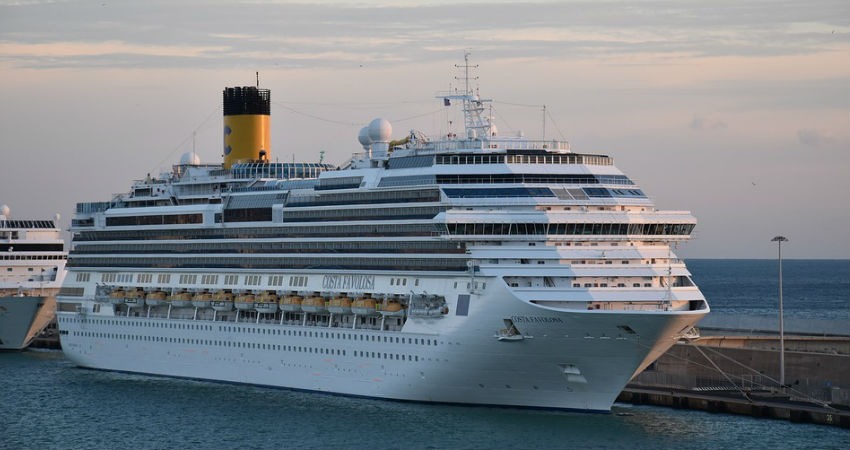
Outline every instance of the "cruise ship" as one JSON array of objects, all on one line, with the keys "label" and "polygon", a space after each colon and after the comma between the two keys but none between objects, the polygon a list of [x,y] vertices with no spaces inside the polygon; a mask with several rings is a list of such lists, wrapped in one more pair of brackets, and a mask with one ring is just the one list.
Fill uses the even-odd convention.
[{"label": "cruise ship", "polygon": [[65,274],[65,266],[67,258],[60,232],[57,226],[58,214],[54,219],[40,220],[12,219],[9,206],[3,205],[0,209],[0,350],[23,350],[29,345],[33,338],[55,318],[56,298]]},{"label": "cruise ship", "polygon": [[573,152],[567,142],[499,135],[486,110],[489,101],[470,90],[467,75],[465,89],[437,97],[442,106],[462,109],[464,131],[431,137],[415,130],[395,136],[388,120],[375,119],[360,131],[353,158],[339,167],[322,163],[272,162],[269,131],[271,91],[252,86],[223,89],[224,146],[221,164],[203,164],[189,152],[168,172],[134,181],[129,191],[108,201],[78,204],[71,228],[73,237],[65,282],[57,302],[62,350],[78,367],[256,385],[383,399],[607,412],[626,383],[675,343],[710,311],[707,303],[673,248],[689,237],[697,221],[689,212],[657,210],[648,196],[614,165],[610,155]]}]

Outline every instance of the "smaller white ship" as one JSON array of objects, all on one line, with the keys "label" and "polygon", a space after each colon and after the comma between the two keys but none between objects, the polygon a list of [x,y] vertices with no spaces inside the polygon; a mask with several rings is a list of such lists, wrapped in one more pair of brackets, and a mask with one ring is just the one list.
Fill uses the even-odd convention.
[{"label": "smaller white ship", "polygon": [[55,318],[56,302],[55,297],[64,279],[67,254],[57,226],[58,216],[49,220],[15,220],[11,218],[9,206],[3,205],[0,209],[0,350],[21,350],[26,348],[35,336]]}]

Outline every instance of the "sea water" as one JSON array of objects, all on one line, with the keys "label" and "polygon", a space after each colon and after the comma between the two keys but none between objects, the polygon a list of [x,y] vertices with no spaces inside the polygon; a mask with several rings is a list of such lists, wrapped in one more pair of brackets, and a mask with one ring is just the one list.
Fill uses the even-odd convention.
[{"label": "sea water", "polygon": [[[0,354],[0,449],[160,449],[181,448],[220,449],[310,449],[314,448],[367,449],[630,449],[850,449],[850,431],[835,427],[659,407],[616,404],[611,415],[503,408],[451,406],[366,399],[248,386],[78,369],[56,350]],[[769,261],[694,260],[687,263],[716,312],[772,314],[777,263]],[[786,310],[797,317],[827,318],[848,317],[850,264],[846,261],[783,261],[783,275]]]},{"label": "sea water", "polygon": [[[764,316],[777,316],[779,307],[779,265],[777,260],[736,260],[690,259],[685,261],[694,281],[706,297],[713,312],[724,314],[734,314]],[[850,320],[850,260],[782,260],[782,270],[783,314],[788,318],[811,319],[837,319]]]}]

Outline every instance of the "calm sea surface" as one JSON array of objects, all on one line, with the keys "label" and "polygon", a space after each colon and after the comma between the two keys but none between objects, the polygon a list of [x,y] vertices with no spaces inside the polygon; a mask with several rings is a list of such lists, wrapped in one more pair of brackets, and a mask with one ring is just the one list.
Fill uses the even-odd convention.
[{"label": "calm sea surface", "polygon": [[[707,299],[713,311],[724,314],[764,315],[777,316],[779,303],[778,264],[777,260],[724,260],[690,259],[685,261],[693,279]],[[786,317],[806,319],[850,319],[850,260],[782,260],[783,280],[783,312]]]},{"label": "calm sea surface", "polygon": [[[613,415],[585,414],[499,408],[447,406],[362,399],[264,388],[115,373],[78,369],[56,351],[30,351],[22,353],[0,353],[0,449],[124,449],[208,448],[271,449],[303,448],[434,449],[690,449],[850,449],[850,431],[838,428],[781,421],[644,406],[615,405]],[[693,260],[687,263],[716,312],[770,314],[775,311],[776,261],[739,261]],[[850,264],[846,261],[783,261],[785,304],[787,313],[804,318],[847,318],[850,299]]]}]

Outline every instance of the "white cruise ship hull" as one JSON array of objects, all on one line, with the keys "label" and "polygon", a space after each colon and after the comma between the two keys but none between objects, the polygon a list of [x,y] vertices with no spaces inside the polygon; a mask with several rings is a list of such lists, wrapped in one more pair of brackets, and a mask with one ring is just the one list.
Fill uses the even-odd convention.
[{"label": "white cruise ship hull", "polygon": [[12,295],[0,297],[0,350],[24,350],[36,335],[55,317],[56,298],[52,296],[23,296]]},{"label": "white cruise ship hull", "polygon": [[[697,322],[706,311],[637,314],[632,312],[588,311],[558,312],[530,305],[515,298],[504,285],[484,293],[471,295],[468,316],[449,315],[438,318],[409,318],[400,331],[281,325],[278,321],[234,322],[147,317],[144,313],[114,316],[110,305],[102,304],[100,313],[91,313],[93,302],[82,302],[83,312],[59,312],[63,351],[80,367],[268,386],[388,399],[430,402],[546,408],[606,412],[631,377],[676,342],[682,331]],[[504,318],[512,318],[522,332],[522,339],[500,339],[498,333]],[[620,327],[627,327],[635,333],[625,333]]]}]

